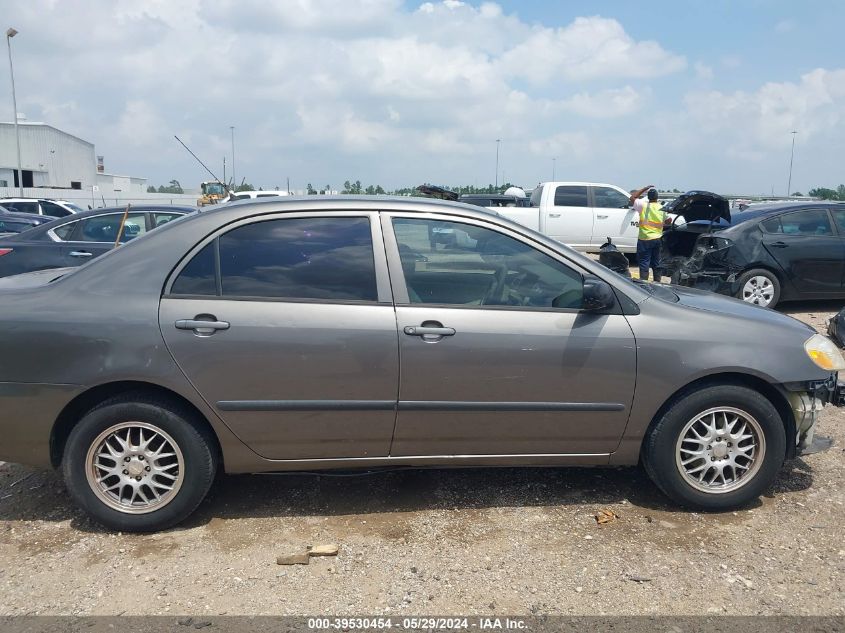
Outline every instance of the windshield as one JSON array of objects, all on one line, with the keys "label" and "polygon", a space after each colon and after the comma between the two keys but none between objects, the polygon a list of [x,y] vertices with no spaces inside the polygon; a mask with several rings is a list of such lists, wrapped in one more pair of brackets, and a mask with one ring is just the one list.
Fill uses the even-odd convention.
[{"label": "windshield", "polygon": [[206,194],[213,194],[224,195],[224,188],[222,184],[218,183],[208,183],[205,188],[206,190]]}]

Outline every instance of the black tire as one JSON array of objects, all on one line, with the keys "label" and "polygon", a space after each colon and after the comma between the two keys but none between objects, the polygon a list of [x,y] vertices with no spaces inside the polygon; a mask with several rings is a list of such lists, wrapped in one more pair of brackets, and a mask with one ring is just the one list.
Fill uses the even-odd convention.
[{"label": "black tire", "polygon": [[[214,479],[217,463],[216,444],[211,434],[192,412],[183,408],[177,403],[140,394],[130,394],[109,399],[88,412],[71,431],[65,447],[61,466],[67,488],[72,497],[94,520],[111,529],[128,532],[149,532],[167,529],[184,520],[195,510],[207,494]],[[151,430],[157,429],[174,441],[182,455],[182,467],[177,467],[169,472],[181,472],[180,484],[175,493],[158,491],[164,501],[159,507],[142,514],[134,514],[114,508],[98,496],[88,478],[88,454],[94,443],[102,445],[98,438],[113,426],[129,422],[139,423]],[[145,488],[145,496],[150,496],[151,488]],[[120,495],[125,488],[119,487]]]},{"label": "black tire", "polygon": [[[780,300],[781,292],[781,284],[777,276],[767,269],[752,269],[742,274],[739,278],[737,284],[737,292],[736,297],[743,300],[746,300],[744,296],[744,289],[749,280],[755,277],[762,277],[768,280],[772,287],[772,296],[770,301],[764,307],[774,308]],[[752,301],[747,302],[762,305],[762,304]]]},{"label": "black tire", "polygon": [[[723,511],[743,506],[756,499],[771,485],[784,461],[786,452],[786,436],[784,424],[777,410],[767,398],[752,389],[734,385],[712,385],[687,393],[674,402],[650,430],[644,442],[642,456],[647,473],[657,486],[671,499],[682,506],[709,511]],[[749,477],[732,490],[720,492],[698,490],[681,472],[681,467],[676,460],[681,434],[689,423],[703,412],[719,407],[728,407],[752,416],[760,428],[765,442],[765,451],[755,471],[753,467],[744,474]],[[691,465],[707,464],[707,460],[702,458],[701,462]]]}]

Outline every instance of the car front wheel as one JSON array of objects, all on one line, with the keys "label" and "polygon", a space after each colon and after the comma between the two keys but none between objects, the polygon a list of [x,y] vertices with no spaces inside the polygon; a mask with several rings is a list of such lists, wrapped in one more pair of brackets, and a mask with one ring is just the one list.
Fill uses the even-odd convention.
[{"label": "car front wheel", "polygon": [[191,414],[174,403],[147,398],[130,396],[112,399],[89,411],[73,429],[66,444],[62,466],[66,485],[71,495],[82,508],[98,522],[112,529],[133,532],[145,532],[166,529],[183,520],[193,512],[206,495],[215,475],[216,459],[210,434]]},{"label": "car front wheel", "polygon": [[758,392],[742,386],[722,385],[708,387],[688,394],[675,402],[655,424],[644,443],[643,460],[650,477],[669,497],[679,504],[704,510],[726,510],[745,505],[757,498],[770,486],[785,458],[786,434],[780,415],[770,401]]}]

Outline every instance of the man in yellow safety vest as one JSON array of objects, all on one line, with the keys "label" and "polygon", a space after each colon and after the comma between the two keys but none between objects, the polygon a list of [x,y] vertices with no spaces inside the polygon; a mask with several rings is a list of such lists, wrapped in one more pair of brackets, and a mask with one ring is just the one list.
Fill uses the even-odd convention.
[{"label": "man in yellow safety vest", "polygon": [[[661,281],[661,262],[660,249],[666,215],[658,201],[658,193],[652,184],[633,192],[630,197],[630,201],[638,213],[639,225],[637,248],[637,256],[641,280],[647,281],[649,276],[649,268],[652,268],[654,281]],[[642,194],[647,191],[647,200],[641,199]]]}]

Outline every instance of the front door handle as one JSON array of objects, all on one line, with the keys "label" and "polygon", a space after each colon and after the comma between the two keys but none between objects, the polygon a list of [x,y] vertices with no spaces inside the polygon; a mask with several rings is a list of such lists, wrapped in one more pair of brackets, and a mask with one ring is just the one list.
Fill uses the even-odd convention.
[{"label": "front door handle", "polygon": [[559,213],[550,213],[549,216],[551,218],[558,218],[562,215]]},{"label": "front door handle", "polygon": [[438,326],[406,326],[403,332],[407,335],[424,337],[425,336],[452,336],[456,334],[456,330],[453,328]]},{"label": "front door handle", "polygon": [[784,248],[788,247],[788,244],[782,241],[778,241],[770,244],[770,246],[777,248]]},{"label": "front door handle", "polygon": [[82,258],[86,258],[91,257],[94,255],[90,252],[86,251],[74,251],[70,252],[70,257]]},{"label": "front door handle", "polygon": [[606,219],[610,216],[606,215],[597,215],[597,218],[600,219]]},{"label": "front door handle", "polygon": [[218,330],[227,330],[230,326],[229,322],[214,320],[192,319],[183,319],[175,321],[175,328],[183,330],[192,330],[198,334],[212,334]]}]

